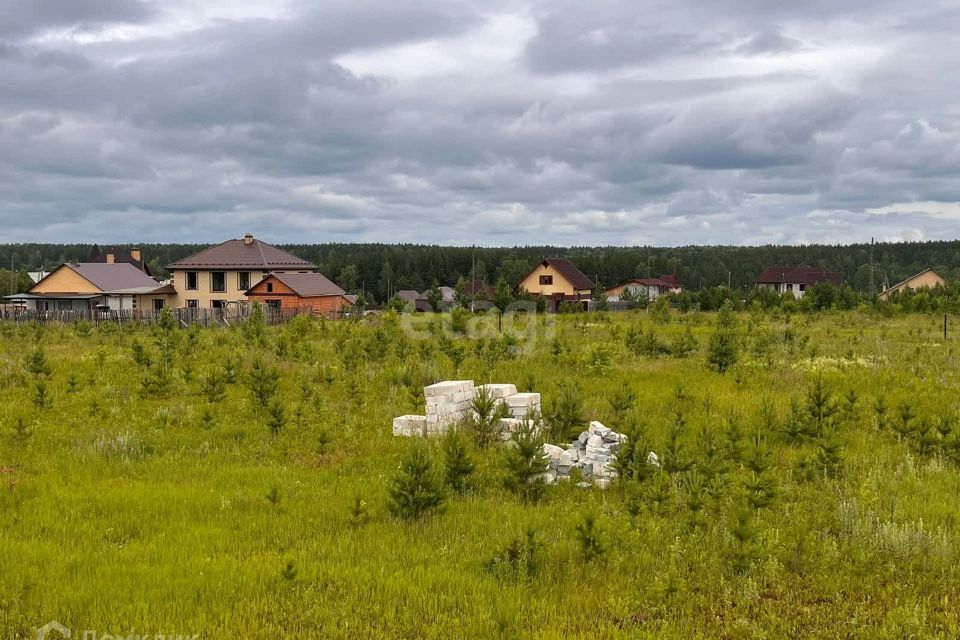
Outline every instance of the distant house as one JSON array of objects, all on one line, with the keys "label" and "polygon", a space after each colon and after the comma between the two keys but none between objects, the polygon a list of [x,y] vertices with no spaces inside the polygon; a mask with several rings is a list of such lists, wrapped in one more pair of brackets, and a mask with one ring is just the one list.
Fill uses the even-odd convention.
[{"label": "distant house", "polygon": [[172,286],[162,284],[128,263],[65,263],[40,280],[25,293],[6,297],[12,302],[28,310],[45,311],[109,311],[160,310],[175,293]]},{"label": "distant house", "polygon": [[528,273],[517,285],[517,289],[521,289],[533,295],[548,298],[552,309],[556,310],[560,303],[566,301],[581,301],[585,303],[591,299],[594,283],[569,260],[564,258],[548,258],[543,260]]},{"label": "distant house", "polygon": [[246,293],[252,286],[272,273],[312,273],[318,269],[314,264],[255,238],[250,233],[239,239],[234,239],[206,249],[167,266],[172,273],[172,282],[176,289],[174,305],[180,308],[225,308],[231,304],[247,304]]},{"label": "distant house", "polygon": [[273,310],[307,312],[328,317],[339,317],[345,308],[354,304],[355,298],[348,296],[344,290],[321,274],[316,272],[300,273],[291,273],[282,272],[269,274],[244,293],[250,302],[258,302]]},{"label": "distant house", "polygon": [[651,301],[662,295],[670,293],[673,289],[671,283],[659,278],[636,278],[604,290],[608,300],[612,302],[619,301],[625,293],[629,292],[635,295],[645,296]]},{"label": "distant house", "polygon": [[40,271],[33,271],[27,272],[28,277],[34,285],[38,282],[49,274],[49,272],[45,270],[41,269]]},{"label": "distant house", "polygon": [[660,276],[660,280],[666,283],[669,287],[669,292],[674,293],[682,293],[684,286],[675,272],[674,273]]},{"label": "distant house", "polygon": [[465,294],[469,296],[487,299],[488,300],[492,299],[495,289],[492,285],[487,284],[480,279],[474,279],[467,282],[465,289]]},{"label": "distant house", "polygon": [[154,275],[150,271],[146,263],[142,258],[141,251],[136,248],[128,250],[118,247],[110,247],[100,250],[94,249],[91,253],[88,263],[105,263],[109,264],[120,263],[125,263],[130,264],[150,276]]},{"label": "distant house", "polygon": [[830,283],[838,286],[843,284],[844,278],[842,273],[829,271],[823,268],[815,267],[772,267],[764,270],[754,281],[755,286],[771,288],[780,294],[789,292],[797,299],[802,298],[808,288],[822,282]]},{"label": "distant house", "polygon": [[878,295],[879,299],[886,300],[890,295],[907,290],[917,290],[925,288],[933,288],[937,286],[944,286],[946,283],[945,279],[935,272],[932,268],[928,268],[895,285],[884,290]]}]

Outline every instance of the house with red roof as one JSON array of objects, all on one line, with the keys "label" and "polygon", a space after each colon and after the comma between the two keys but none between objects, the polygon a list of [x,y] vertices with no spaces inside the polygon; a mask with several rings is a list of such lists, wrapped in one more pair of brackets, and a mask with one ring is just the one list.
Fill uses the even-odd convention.
[{"label": "house with red roof", "polygon": [[797,299],[802,298],[807,289],[817,284],[825,282],[838,286],[844,283],[844,275],[839,272],[830,271],[821,267],[799,266],[801,267],[771,267],[766,269],[754,279],[755,286],[770,288],[781,294],[790,293]]}]

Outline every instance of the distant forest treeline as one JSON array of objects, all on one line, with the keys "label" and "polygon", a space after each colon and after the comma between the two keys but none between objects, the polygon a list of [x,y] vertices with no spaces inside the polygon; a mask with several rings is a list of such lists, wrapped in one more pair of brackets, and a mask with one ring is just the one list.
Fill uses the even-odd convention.
[{"label": "distant forest treeline", "polygon": [[[399,289],[425,290],[436,280],[441,285],[454,285],[461,276],[469,278],[475,256],[477,277],[493,283],[501,276],[513,285],[538,261],[545,257],[569,257],[587,275],[606,286],[634,277],[656,276],[676,272],[688,289],[728,284],[738,288],[747,285],[767,266],[820,266],[843,272],[849,285],[857,292],[870,293],[870,244],[744,247],[740,246],[690,246],[670,248],[642,247],[569,247],[535,246],[505,248],[459,247],[422,245],[354,244],[279,244],[280,247],[317,264],[322,272],[348,289],[363,289],[380,301]],[[874,289],[881,289],[885,282],[893,284],[931,266],[948,279],[960,277],[960,240],[948,241],[879,243],[873,246]],[[91,244],[0,244],[0,268],[18,271],[53,267],[65,261],[85,261],[91,253]],[[166,276],[166,265],[209,246],[204,244],[139,244],[140,249],[155,276]]]}]

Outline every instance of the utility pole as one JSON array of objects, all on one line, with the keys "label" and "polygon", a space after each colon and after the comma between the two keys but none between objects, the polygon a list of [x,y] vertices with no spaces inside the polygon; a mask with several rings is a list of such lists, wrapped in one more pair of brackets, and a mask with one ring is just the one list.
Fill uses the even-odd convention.
[{"label": "utility pole", "polygon": [[472,247],[472,264],[471,269],[470,294],[470,310],[472,314],[474,311],[474,299],[476,294],[475,287],[476,278],[475,269],[475,244]]},{"label": "utility pole", "polygon": [[874,245],[874,239],[875,238],[871,237],[871,241],[869,255],[869,277],[868,292],[870,296],[873,296],[875,292],[874,269],[873,253]]}]

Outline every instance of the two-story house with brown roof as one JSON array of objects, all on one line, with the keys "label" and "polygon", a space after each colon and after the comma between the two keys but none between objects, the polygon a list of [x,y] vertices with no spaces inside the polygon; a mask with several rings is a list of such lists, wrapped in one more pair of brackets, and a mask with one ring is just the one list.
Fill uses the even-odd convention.
[{"label": "two-story house with brown roof", "polygon": [[317,269],[316,265],[247,234],[241,239],[232,239],[189,256],[168,266],[176,292],[172,305],[181,308],[224,308],[230,305],[245,304],[249,301],[245,293],[271,273],[314,273]]},{"label": "two-story house with brown roof", "polygon": [[551,309],[555,310],[562,301],[581,301],[585,303],[591,299],[594,283],[569,260],[564,258],[546,258],[531,270],[517,285],[517,289],[533,295],[546,297],[550,302]]}]

